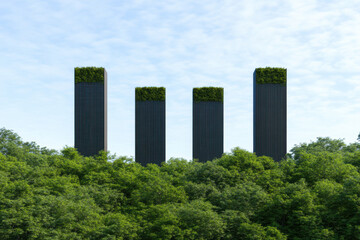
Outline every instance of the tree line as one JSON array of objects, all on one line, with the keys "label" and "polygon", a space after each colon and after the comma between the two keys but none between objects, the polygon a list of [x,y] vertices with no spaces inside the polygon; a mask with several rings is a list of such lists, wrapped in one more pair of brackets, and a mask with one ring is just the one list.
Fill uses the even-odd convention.
[{"label": "tree line", "polygon": [[182,159],[171,159],[160,166],[150,164],[144,167],[127,157],[119,157],[102,152],[93,157],[83,157],[74,148],[66,147],[59,152],[40,146],[33,142],[25,142],[13,131],[2,128],[0,134],[0,239],[183,239],[275,239],[360,239],[360,143],[345,144],[342,139],[319,138],[315,141],[294,146],[284,160],[277,162],[266,156],[259,156],[239,148],[235,148],[218,159],[204,163]]}]

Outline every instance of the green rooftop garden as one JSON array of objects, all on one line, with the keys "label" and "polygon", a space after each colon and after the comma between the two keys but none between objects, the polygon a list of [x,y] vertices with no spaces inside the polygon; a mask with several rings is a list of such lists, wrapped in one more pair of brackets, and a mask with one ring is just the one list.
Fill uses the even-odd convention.
[{"label": "green rooftop garden", "polygon": [[88,83],[93,82],[97,82],[104,83],[104,68],[102,67],[76,67],[75,70],[75,83],[88,82]]},{"label": "green rooftop garden", "polygon": [[135,95],[136,101],[165,101],[165,88],[163,87],[136,87],[135,90]]},{"label": "green rooftop garden", "polygon": [[264,68],[256,68],[255,71],[256,83],[259,84],[279,84],[286,85],[287,76],[287,70],[284,68],[276,68],[266,67]]},{"label": "green rooftop garden", "polygon": [[196,102],[212,101],[215,102],[223,102],[223,92],[224,92],[223,88],[217,87],[204,87],[200,88],[194,88],[193,91],[193,101]]}]

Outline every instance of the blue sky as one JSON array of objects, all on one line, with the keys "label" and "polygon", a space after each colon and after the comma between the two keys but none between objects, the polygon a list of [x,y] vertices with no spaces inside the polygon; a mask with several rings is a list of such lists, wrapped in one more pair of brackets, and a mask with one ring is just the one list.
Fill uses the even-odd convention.
[{"label": "blue sky", "polygon": [[130,1],[79,1],[73,0],[19,1],[0,1],[0,102],[0,127],[14,130],[26,141],[35,141],[40,145],[59,150],[74,143],[74,66],[101,66],[106,68],[108,75],[108,145],[110,152],[119,155],[134,156],[135,129],[134,88],[138,86],[166,86],[167,148],[167,157],[181,157],[192,159],[192,88],[206,86],[225,87],[225,152],[237,146],[252,151],[253,109],[252,74],[256,67],[284,67],[288,69],[288,151],[296,144],[313,140],[319,137],[343,138],[347,142],[355,142],[360,129],[360,10],[360,0],[339,1],[327,0],[279,0],[267,1],[217,0],[195,1],[191,0],[163,1],[138,0]]}]

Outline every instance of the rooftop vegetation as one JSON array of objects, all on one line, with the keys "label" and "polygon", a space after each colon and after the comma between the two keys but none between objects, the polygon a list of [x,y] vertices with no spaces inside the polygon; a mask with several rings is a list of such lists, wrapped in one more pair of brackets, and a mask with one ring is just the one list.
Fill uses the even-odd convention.
[{"label": "rooftop vegetation", "polygon": [[223,97],[224,89],[219,87],[204,87],[200,88],[194,88],[193,91],[193,101],[196,102],[203,102],[207,101],[218,102],[223,102]]},{"label": "rooftop vegetation", "polygon": [[76,67],[75,70],[75,83],[87,82],[88,83],[95,82],[104,83],[104,68],[102,67]]},{"label": "rooftop vegetation", "polygon": [[255,71],[256,83],[259,84],[279,84],[286,85],[287,75],[287,69],[283,68],[276,68],[266,67],[264,68],[256,68]]},{"label": "rooftop vegetation", "polygon": [[165,88],[163,87],[136,87],[135,90],[135,95],[136,101],[165,101]]}]

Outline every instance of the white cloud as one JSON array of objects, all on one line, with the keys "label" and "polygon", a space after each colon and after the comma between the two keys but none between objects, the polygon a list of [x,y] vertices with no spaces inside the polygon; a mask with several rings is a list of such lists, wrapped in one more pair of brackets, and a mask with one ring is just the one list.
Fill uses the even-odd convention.
[{"label": "white cloud", "polygon": [[191,117],[192,113],[191,96],[192,87],[205,86],[223,86],[225,90],[225,150],[229,151],[232,147],[240,146],[252,151],[252,75],[254,68],[264,66],[279,66],[288,68],[288,149],[295,144],[321,136],[342,137],[351,142],[359,130],[359,92],[360,32],[355,30],[360,24],[360,3],[356,1],[244,1],[147,1],[53,1],[13,1],[0,3],[0,45],[1,61],[0,100],[7,103],[0,108],[3,113],[2,125],[13,129],[28,140],[35,140],[42,145],[58,148],[73,144],[73,68],[77,66],[105,66],[109,77],[109,149],[119,155],[134,155],[134,87],[145,85],[167,86],[167,158],[174,156],[191,157]]}]

